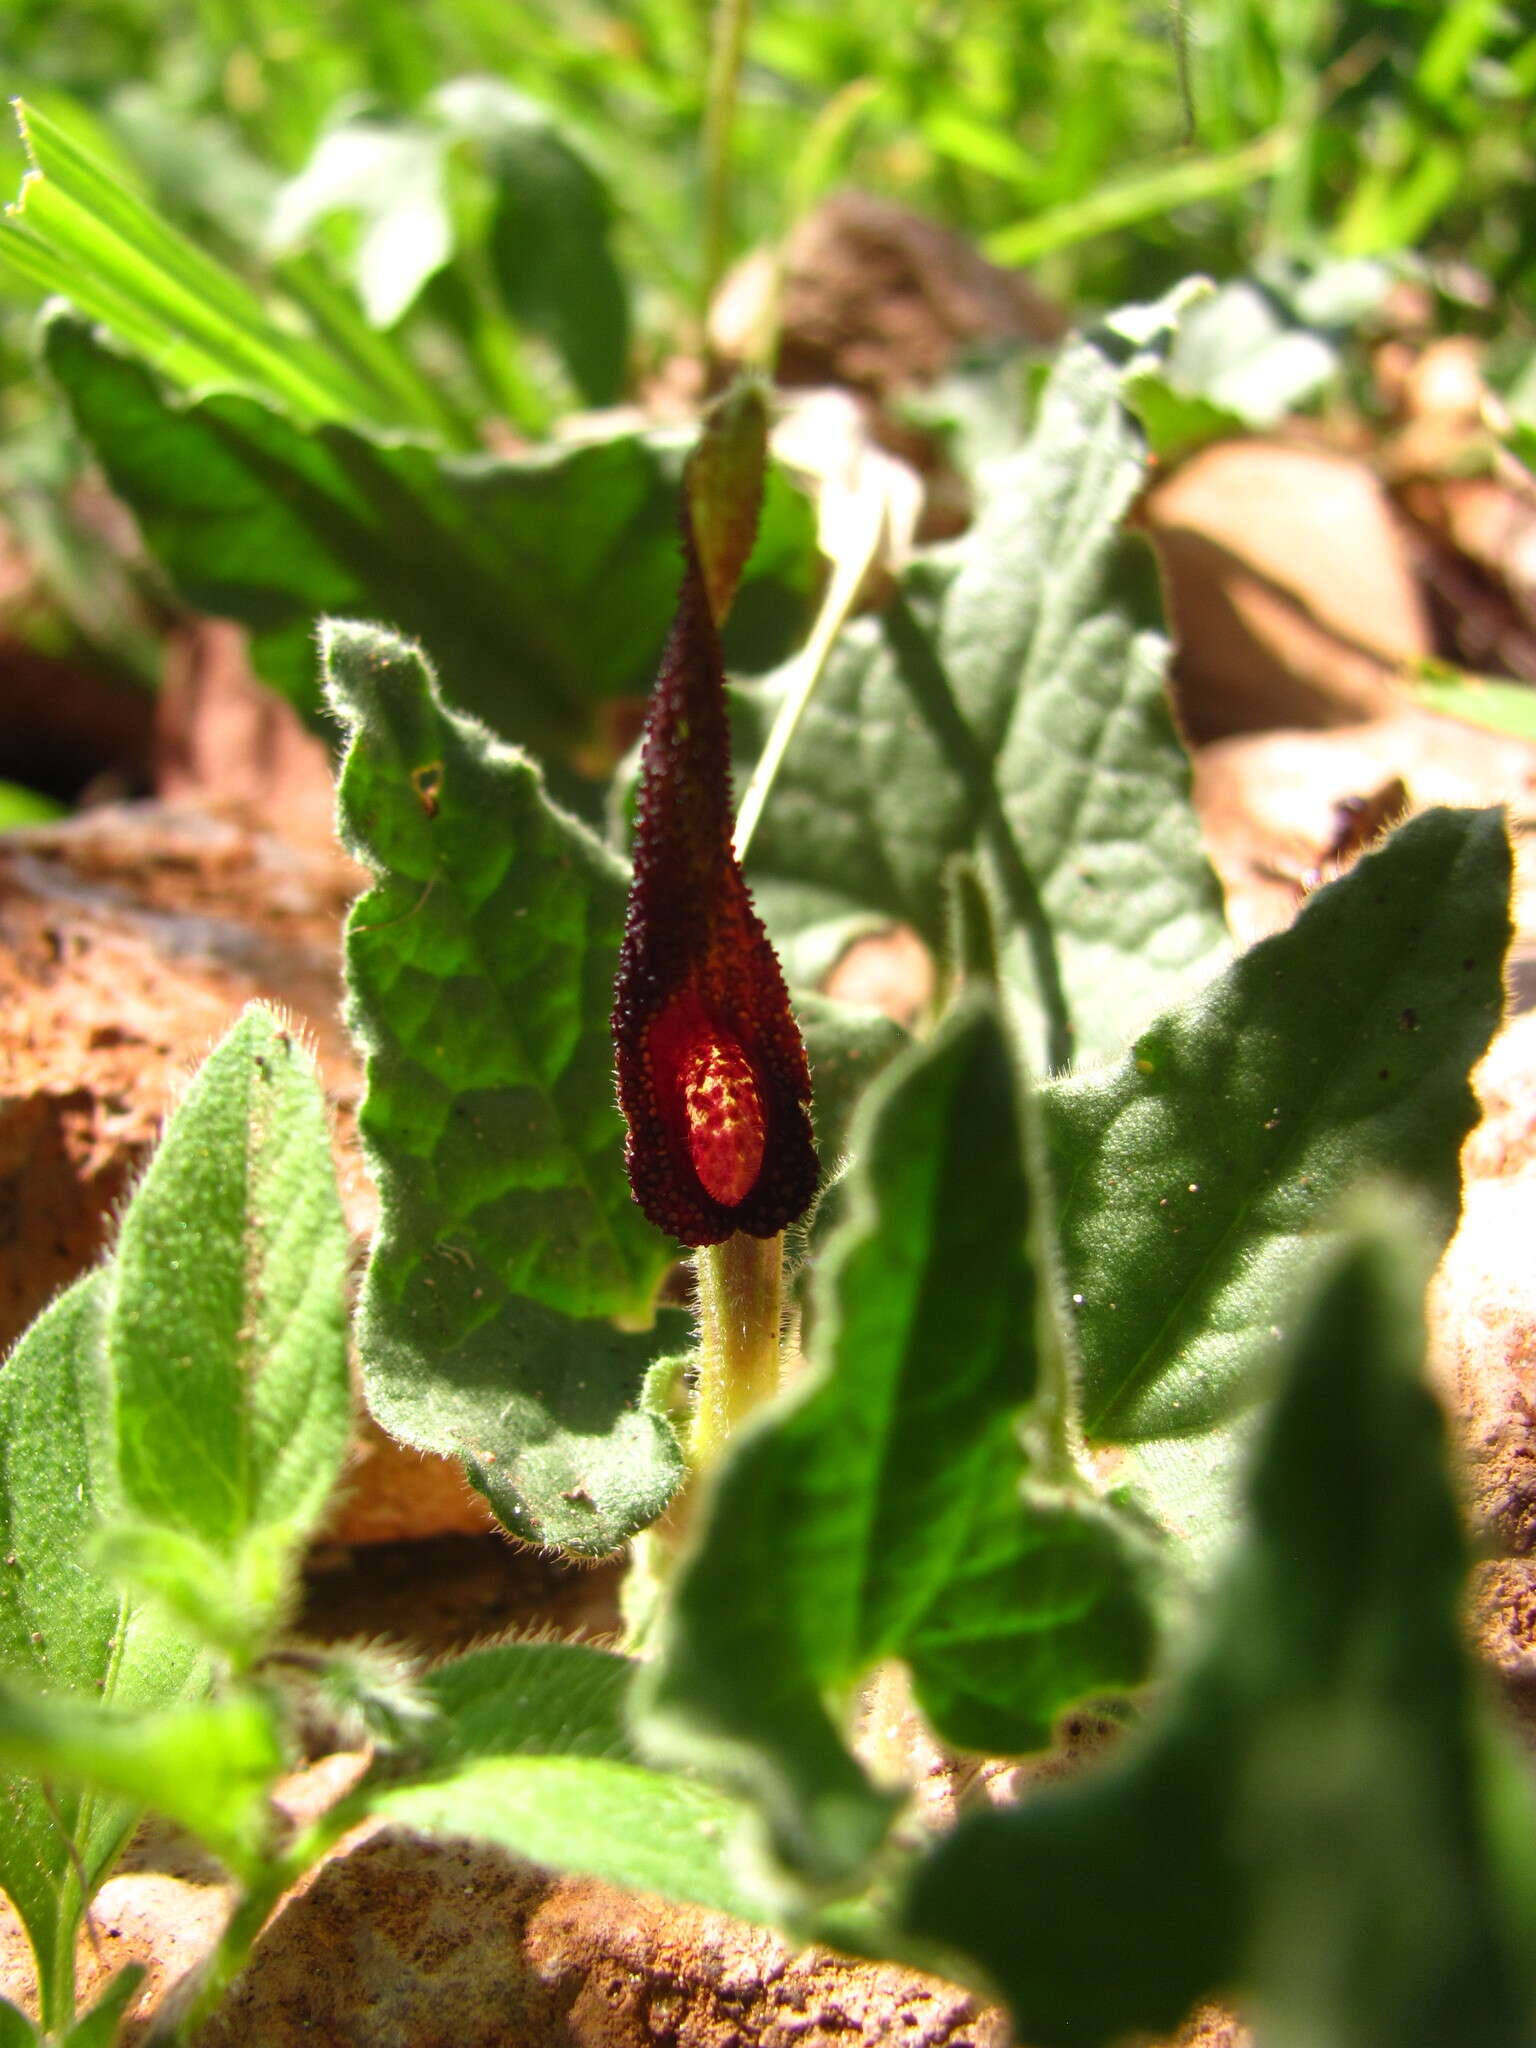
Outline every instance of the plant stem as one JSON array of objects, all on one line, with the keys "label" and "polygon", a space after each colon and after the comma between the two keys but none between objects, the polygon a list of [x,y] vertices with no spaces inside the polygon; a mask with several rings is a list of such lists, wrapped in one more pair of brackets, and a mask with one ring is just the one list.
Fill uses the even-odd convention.
[{"label": "plant stem", "polygon": [[885,527],[884,502],[872,497],[861,507],[862,527],[837,555],[833,573],[809,640],[800,654],[766,742],[741,801],[735,827],[734,848],[738,861],[744,861],[763,808],[791,741],[878,550]]},{"label": "plant stem", "polygon": [[38,1992],[42,2025],[48,2036],[65,2033],[75,2018],[76,1982],[76,1936],[81,1923],[84,1893],[73,1873],[60,1887],[55,1922],[53,1945],[45,1967],[39,1970]]},{"label": "plant stem", "polygon": [[281,1898],[340,1837],[357,1817],[346,1800],[305,1831],[284,1853],[264,1859],[246,1875],[246,1885],[213,1950],[183,2002],[179,2002],[171,2038],[178,2048],[189,2048],[246,1965],[252,1947]]},{"label": "plant stem", "polygon": [[725,266],[729,245],[731,178],[731,151],[736,107],[752,0],[716,0],[711,13],[709,65],[703,135],[704,208],[701,313],[705,319]]},{"label": "plant stem", "polygon": [[690,1463],[697,1474],[717,1462],[730,1435],[746,1414],[773,1396],[781,1382],[781,1350],[783,1234],[764,1240],[738,1232],[721,1244],[700,1249],[695,1260],[701,1340],[699,1383],[689,1446]]}]

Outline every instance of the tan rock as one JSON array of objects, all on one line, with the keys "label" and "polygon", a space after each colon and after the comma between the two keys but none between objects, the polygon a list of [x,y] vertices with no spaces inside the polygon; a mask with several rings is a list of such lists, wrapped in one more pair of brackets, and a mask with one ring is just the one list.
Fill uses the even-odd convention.
[{"label": "tan rock", "polygon": [[[371,1234],[377,1206],[355,1136],[360,1068],[341,1019],[340,934],[342,915],[366,877],[317,826],[316,758],[305,735],[279,722],[268,776],[272,791],[307,789],[307,823],[295,838],[287,829],[305,809],[297,800],[281,809],[282,834],[260,824],[252,784],[240,796],[225,782],[223,813],[151,803],[104,807],[0,839],[0,1351],[9,1346],[50,1298],[96,1259],[111,1239],[112,1219],[195,1065],[253,998],[278,1004],[313,1041],[334,1117],[335,1161],[349,1221],[360,1244]],[[335,1531],[349,1543],[486,1528],[488,1516],[455,1462],[403,1450],[371,1428],[359,1437]],[[255,716],[226,647],[224,681],[210,686],[224,711]],[[212,777],[220,753],[200,715],[192,719],[192,758]]]},{"label": "tan rock", "polygon": [[369,1416],[364,1416],[349,1454],[349,1462],[320,1539],[344,1546],[487,1532],[498,1526],[484,1499],[467,1482],[460,1462],[405,1446],[388,1437]]},{"label": "tan rock", "polygon": [[1412,811],[1435,806],[1507,805],[1517,851],[1517,978],[1524,977],[1526,952],[1536,949],[1536,744],[1486,731],[1412,707],[1387,718],[1325,731],[1289,731],[1236,735],[1200,747],[1194,755],[1194,796],[1209,852],[1227,893],[1228,920],[1241,944],[1288,926],[1306,893],[1330,872],[1330,852],[1341,830],[1341,807],[1373,798],[1395,780],[1402,783]]},{"label": "tan rock", "polygon": [[[131,2005],[122,2043],[129,2048],[143,2040],[155,2015],[172,2005],[191,1975],[211,1954],[235,1901],[234,1886],[206,1864],[192,1875],[145,1868],[126,1868],[108,1879],[96,1897],[79,1940],[77,1956],[77,2009],[85,2011],[117,1973],[131,1964],[143,1965],[146,1976]],[[35,2019],[38,2013],[35,1970],[25,1933],[8,1900],[0,1892],[0,1994]]]},{"label": "tan rock", "polygon": [[427,1842],[389,1829],[371,1834],[328,1862],[282,1909],[264,1934],[245,1978],[199,2038],[200,2048],[283,2048],[323,2041],[331,2048],[722,2048],[845,2048],[849,2041],[918,2048],[1006,2048],[1007,2021],[970,1993],[896,1966],[859,1964],[819,1949],[796,1952],[775,1936],[699,1908],[676,1906],[585,1880],[555,1879],[476,1844]]},{"label": "tan rock", "polygon": [[0,1345],[11,1341],[57,1288],[89,1264],[105,1242],[112,1208],[144,1161],[166,1114],[196,1063],[250,999],[263,998],[287,1010],[313,1038],[337,1119],[337,1163],[353,1228],[369,1228],[374,1202],[354,1140],[357,1066],[339,1019],[339,920],[359,881],[359,871],[334,848],[304,851],[248,823],[144,803],[95,809],[57,825],[6,834],[0,847]]},{"label": "tan rock", "polygon": [[292,705],[259,680],[250,666],[245,631],[230,621],[197,617],[180,624],[167,640],[164,679],[156,705],[154,768],[157,793],[168,803],[236,814],[272,824],[288,843],[328,851],[334,846],[334,798],[329,752],[322,738],[307,729]]},{"label": "tan rock", "polygon": [[1474,1077],[1484,1116],[1463,1150],[1464,1202],[1461,1224],[1439,1267],[1428,1298],[1431,1369],[1452,1416],[1463,1453],[1469,1505],[1484,1549],[1499,1553],[1476,1564],[1470,1590],[1469,1623],[1484,1661],[1498,1674],[1528,1738],[1536,1746],[1536,1271],[1530,1254],[1536,1242],[1536,1019],[1536,1013],[1515,1017],[1497,1038]]},{"label": "tan rock", "polygon": [[[1536,1012],[1515,1018],[1498,1037],[1475,1077],[1485,1116],[1463,1151],[1465,1184],[1462,1222],[1437,1274],[1429,1303],[1434,1371],[1457,1418],[1466,1457],[1471,1502],[1478,1522],[1506,1555],[1530,1561],[1536,1554],[1536,1271],[1530,1254],[1536,1242]],[[1536,1677],[1536,1633],[1522,1647]],[[1526,1599],[1524,1614],[1536,1621],[1536,1601]],[[1511,1661],[1508,1643],[1499,1652],[1499,1662]]]},{"label": "tan rock", "polygon": [[1162,564],[1174,629],[1179,708],[1195,740],[1276,727],[1340,725],[1387,713],[1398,701],[1393,683],[1401,669],[1433,651],[1428,626],[1389,500],[1368,466],[1323,450],[1263,441],[1232,441],[1203,450],[1148,493],[1142,514]]},{"label": "tan rock", "polygon": [[873,1007],[904,1026],[913,1028],[932,1003],[936,982],[934,962],[925,944],[909,926],[897,925],[888,930],[858,938],[841,955],[824,981],[825,994],[845,1002]]}]

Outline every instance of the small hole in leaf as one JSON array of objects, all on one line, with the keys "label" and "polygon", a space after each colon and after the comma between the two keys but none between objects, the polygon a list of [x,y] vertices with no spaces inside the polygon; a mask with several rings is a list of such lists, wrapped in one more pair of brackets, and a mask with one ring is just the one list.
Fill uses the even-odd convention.
[{"label": "small hole in leaf", "polygon": [[438,810],[438,795],[442,780],[442,762],[436,761],[424,765],[412,771],[411,778],[413,789],[425,815],[429,820],[436,817]]}]

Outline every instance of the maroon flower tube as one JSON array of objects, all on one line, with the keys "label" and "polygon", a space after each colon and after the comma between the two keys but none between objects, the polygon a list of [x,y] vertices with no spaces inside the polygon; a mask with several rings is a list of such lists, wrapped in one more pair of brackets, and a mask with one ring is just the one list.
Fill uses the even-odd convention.
[{"label": "maroon flower tube", "polygon": [[808,1208],[820,1176],[808,1112],[811,1077],[781,971],[732,850],[733,813],[724,675],[717,628],[689,512],[684,514],[685,573],[678,609],[649,708],[643,743],[632,885],[616,983],[613,1021],[619,1101],[629,1126],[626,1161],[634,1197],[651,1221],[685,1245],[712,1245],[739,1231],[772,1238]]}]

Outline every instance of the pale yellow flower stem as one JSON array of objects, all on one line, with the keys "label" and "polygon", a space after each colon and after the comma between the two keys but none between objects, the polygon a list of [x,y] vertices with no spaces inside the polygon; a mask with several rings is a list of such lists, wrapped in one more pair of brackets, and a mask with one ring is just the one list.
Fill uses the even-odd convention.
[{"label": "pale yellow flower stem", "polygon": [[738,1231],[719,1245],[700,1248],[695,1258],[701,1343],[696,1405],[689,1439],[689,1460],[696,1474],[717,1463],[733,1430],[747,1414],[777,1393],[781,1381],[783,1234],[764,1240]]}]

